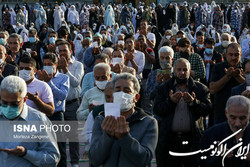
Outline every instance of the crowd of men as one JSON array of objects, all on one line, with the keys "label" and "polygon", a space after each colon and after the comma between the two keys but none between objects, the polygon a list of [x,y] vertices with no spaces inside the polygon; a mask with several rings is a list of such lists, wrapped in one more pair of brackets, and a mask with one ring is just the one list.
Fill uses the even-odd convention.
[{"label": "crowd of men", "polygon": [[[72,167],[78,167],[81,156],[89,160],[89,165],[93,167],[98,166],[113,167],[150,166],[152,158],[155,154],[158,167],[207,167],[222,166],[233,167],[237,166],[244,167],[250,166],[250,155],[249,150],[239,156],[239,152],[234,146],[250,147],[250,128],[248,124],[250,116],[250,4],[239,4],[237,1],[229,5],[222,4],[218,5],[213,1],[210,5],[184,2],[179,4],[171,2],[164,7],[153,3],[148,6],[141,2],[134,8],[131,3],[122,5],[110,4],[106,6],[102,4],[86,4],[48,3],[24,4],[20,7],[17,3],[13,9],[6,4],[2,6],[2,22],[0,32],[0,66],[1,106],[0,121],[7,121],[41,121],[47,125],[54,121],[84,121],[80,140],[71,142],[70,138],[79,138],[78,128],[73,129],[70,136],[64,135],[65,142],[55,142],[58,137],[52,132],[50,142],[40,142],[28,144],[24,142],[7,143],[0,141],[0,166],[54,166],[67,167],[66,139],[69,138],[70,160]],[[213,145],[218,148],[225,143],[227,154],[223,156],[209,154],[209,150],[187,156],[177,156],[170,152],[185,153],[207,149]],[[107,110],[112,109],[107,107],[107,103],[119,104],[119,116],[106,116]],[[85,142],[85,155],[79,155],[79,142]],[[224,141],[231,134],[236,134],[228,140]]]}]

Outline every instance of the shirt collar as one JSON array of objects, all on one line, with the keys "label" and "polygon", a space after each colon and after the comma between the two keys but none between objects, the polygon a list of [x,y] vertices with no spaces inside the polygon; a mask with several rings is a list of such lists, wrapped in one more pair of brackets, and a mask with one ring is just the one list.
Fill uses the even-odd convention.
[{"label": "shirt collar", "polygon": [[54,78],[58,77],[59,73],[58,70],[57,70],[53,78]]},{"label": "shirt collar", "polygon": [[72,64],[74,63],[75,59],[75,57],[73,56],[71,56],[69,63]]},{"label": "shirt collar", "polygon": [[28,116],[28,108],[26,104],[24,104],[21,114],[19,118],[20,119],[21,118],[25,120],[25,121],[29,121],[27,120]]},{"label": "shirt collar", "polygon": [[35,77],[34,78],[27,86],[31,86],[35,85],[35,83],[37,80]]}]

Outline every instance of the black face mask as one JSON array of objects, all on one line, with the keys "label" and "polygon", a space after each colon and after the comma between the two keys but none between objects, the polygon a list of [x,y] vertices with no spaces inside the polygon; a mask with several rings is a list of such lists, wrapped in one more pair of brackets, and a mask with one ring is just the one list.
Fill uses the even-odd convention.
[{"label": "black face mask", "polygon": [[181,79],[177,77],[175,77],[177,84],[186,84],[188,79],[188,78]]},{"label": "black face mask", "polygon": [[189,55],[189,53],[187,52],[180,52],[180,56],[183,58],[188,59]]}]

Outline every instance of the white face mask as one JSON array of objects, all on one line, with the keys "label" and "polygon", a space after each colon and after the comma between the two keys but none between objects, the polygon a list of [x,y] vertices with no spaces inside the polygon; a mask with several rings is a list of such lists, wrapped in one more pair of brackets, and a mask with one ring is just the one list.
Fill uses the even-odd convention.
[{"label": "white face mask", "polygon": [[112,58],[112,64],[114,65],[118,64],[122,64],[123,59],[118,57],[114,57],[116,58]]},{"label": "white face mask", "polygon": [[231,43],[228,41],[222,41],[222,45],[224,48],[229,47],[227,46]]},{"label": "white face mask", "polygon": [[119,92],[117,92],[113,93],[113,102],[115,103],[119,103],[120,105],[121,112],[125,112],[130,110],[133,107],[134,103],[133,101],[134,97],[133,95],[128,94],[121,91]]},{"label": "white face mask", "polygon": [[167,35],[166,38],[167,39],[169,40],[171,37],[170,35]]},{"label": "white face mask", "polygon": [[124,45],[124,41],[123,40],[119,40],[118,43],[118,45]]},{"label": "white face mask", "polygon": [[250,38],[250,34],[247,34],[246,37],[246,39]]},{"label": "white face mask", "polygon": [[215,32],[215,30],[211,30],[211,33],[214,34]]},{"label": "white face mask", "polygon": [[199,44],[199,48],[203,48],[205,46],[203,44]]},{"label": "white face mask", "polygon": [[27,82],[27,81],[31,80],[31,71],[29,70],[20,70],[19,73],[19,77],[23,79],[23,80]]},{"label": "white face mask", "polygon": [[101,81],[99,81],[95,80],[96,85],[100,90],[104,90],[106,86],[106,84],[109,82],[107,80]]},{"label": "white face mask", "polygon": [[4,63],[3,57],[1,60],[0,58],[0,65]]}]

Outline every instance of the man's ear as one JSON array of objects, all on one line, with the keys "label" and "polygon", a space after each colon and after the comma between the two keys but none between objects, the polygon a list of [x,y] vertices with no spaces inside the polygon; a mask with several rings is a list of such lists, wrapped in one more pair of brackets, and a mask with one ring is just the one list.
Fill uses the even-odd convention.
[{"label": "man's ear", "polygon": [[35,68],[34,73],[35,75],[37,72],[37,68]]},{"label": "man's ear", "polygon": [[110,80],[108,81],[111,81],[112,77],[112,72],[110,75]]},{"label": "man's ear", "polygon": [[24,104],[28,98],[27,94],[24,98]]},{"label": "man's ear", "polygon": [[227,112],[228,111],[224,110],[226,118],[227,118]]},{"label": "man's ear", "polygon": [[136,94],[134,100],[135,103],[139,101],[140,97],[140,94]]}]

